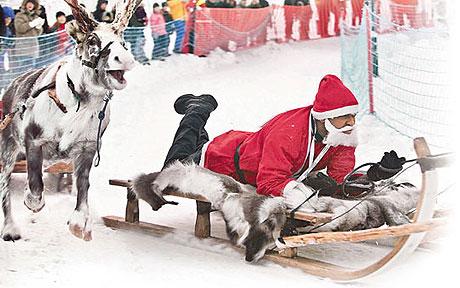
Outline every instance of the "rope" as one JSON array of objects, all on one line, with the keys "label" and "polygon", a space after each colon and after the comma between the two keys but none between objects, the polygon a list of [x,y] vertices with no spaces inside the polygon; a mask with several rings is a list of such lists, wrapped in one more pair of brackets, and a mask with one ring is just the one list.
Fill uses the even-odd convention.
[{"label": "rope", "polygon": [[102,136],[101,133],[102,125],[104,118],[105,120],[107,106],[113,95],[112,91],[109,91],[104,98],[104,105],[102,109],[99,113],[98,116],[99,122],[98,127],[97,138],[96,143],[97,155],[94,166],[97,167],[99,166],[101,158],[100,155],[100,141]]},{"label": "rope", "polygon": [[376,191],[372,191],[370,192],[356,204],[354,205],[346,211],[333,218],[330,220],[319,225],[314,226],[314,227],[306,232],[306,234],[310,233],[315,230],[328,224],[335,220],[340,218],[347,214],[354,209],[364,201],[366,200],[375,194],[379,193],[379,192],[388,187],[394,184],[394,179],[395,179],[401,174],[410,168],[416,165],[418,163],[414,163],[402,170],[397,174],[390,179],[392,180],[387,180],[388,184],[385,185],[378,190]]}]

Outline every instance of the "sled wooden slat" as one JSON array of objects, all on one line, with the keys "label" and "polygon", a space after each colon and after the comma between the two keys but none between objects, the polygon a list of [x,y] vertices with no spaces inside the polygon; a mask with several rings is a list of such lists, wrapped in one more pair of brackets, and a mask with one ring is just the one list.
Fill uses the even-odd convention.
[{"label": "sled wooden slat", "polygon": [[[334,214],[328,213],[313,213],[295,212],[295,219],[309,222],[311,224],[319,224],[327,222],[331,220]],[[175,196],[178,197],[195,200],[202,202],[210,202],[206,198],[198,195],[180,193],[176,191],[165,191],[165,195]],[[124,180],[112,179],[108,181],[110,185],[129,188],[131,186],[131,182],[128,180]],[[287,211],[287,212],[289,216],[289,211]]]},{"label": "sled wooden slat", "polygon": [[126,222],[124,218],[115,216],[104,216],[102,218],[105,225],[117,229],[123,229],[136,230],[148,232],[152,233],[158,236],[162,236],[172,232],[176,229],[175,228],[154,224],[143,222],[138,222],[134,223]]},{"label": "sled wooden slat", "polygon": [[[71,164],[64,162],[57,162],[45,168],[44,172],[54,174],[69,174],[73,173],[73,164]],[[27,173],[27,163],[24,159],[15,163],[15,167],[14,168],[13,173]],[[2,165],[0,165],[0,170],[2,167]]]},{"label": "sled wooden slat", "polygon": [[335,232],[321,232],[295,236],[285,237],[282,239],[288,247],[301,247],[306,245],[345,242],[358,242],[370,240],[375,240],[387,237],[398,237],[416,233],[427,232],[446,223],[445,219],[434,219],[430,221],[422,223],[414,223],[396,226],[381,228],[375,228],[357,231]]},{"label": "sled wooden slat", "polygon": [[59,174],[66,173],[70,174],[74,172],[74,168],[72,163],[60,162],[58,162],[51,165],[44,170],[44,172],[54,174]]},{"label": "sled wooden slat", "polygon": [[[69,193],[71,192],[73,183],[73,174],[74,170],[73,163],[67,163],[61,161],[48,166],[43,170],[46,173],[57,175],[59,175],[59,179],[57,181],[57,190],[60,191],[65,187]],[[22,160],[16,162],[13,169],[13,173],[27,173],[27,160]],[[0,163],[0,171],[2,170],[2,166]]]},{"label": "sled wooden slat", "polygon": [[[274,251],[267,251],[267,252],[263,259],[270,261],[285,267],[290,267],[300,269],[308,273],[321,277],[330,278],[335,279],[345,277],[352,271],[350,269],[320,261],[291,255],[287,256]],[[156,236],[161,237],[174,232],[175,228],[145,222],[129,223],[124,220],[124,218],[116,216],[104,216],[102,218],[105,225],[115,229],[121,229],[129,231],[137,231],[147,233]],[[243,254],[244,250],[232,244],[230,240],[213,237],[212,236],[206,239],[213,242],[213,244],[223,244]]]}]

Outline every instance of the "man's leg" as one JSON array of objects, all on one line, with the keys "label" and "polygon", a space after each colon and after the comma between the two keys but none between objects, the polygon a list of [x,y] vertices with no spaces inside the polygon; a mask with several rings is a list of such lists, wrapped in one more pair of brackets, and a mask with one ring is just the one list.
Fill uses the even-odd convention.
[{"label": "man's leg", "polygon": [[211,112],[217,108],[217,102],[213,96],[207,94],[199,96],[195,96],[191,94],[186,94],[177,99],[174,105],[176,112],[184,115],[175,134],[173,142],[166,157],[163,168],[174,161],[177,160],[181,161],[194,160],[193,154],[200,150],[209,139],[207,132],[204,128]]}]

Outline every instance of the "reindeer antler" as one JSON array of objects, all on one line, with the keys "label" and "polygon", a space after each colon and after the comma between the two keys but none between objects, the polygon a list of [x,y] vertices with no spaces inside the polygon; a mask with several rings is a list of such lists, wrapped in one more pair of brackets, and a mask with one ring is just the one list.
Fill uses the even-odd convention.
[{"label": "reindeer antler", "polygon": [[114,23],[114,24],[119,22],[123,16],[125,12],[124,13],[125,6],[124,4],[125,0],[117,0],[116,5],[115,3],[116,11],[114,17],[114,19],[112,23]]},{"label": "reindeer antler", "polygon": [[128,26],[129,20],[135,11],[142,1],[143,0],[118,0],[118,1],[116,5],[116,13],[115,18],[113,22],[113,26],[114,30],[118,33],[120,33]]},{"label": "reindeer antler", "polygon": [[81,6],[78,2],[78,0],[64,0],[71,8],[73,16],[74,16],[77,23],[79,27],[83,33],[87,33],[94,30],[97,27],[98,23],[93,19],[92,19],[83,6]]}]

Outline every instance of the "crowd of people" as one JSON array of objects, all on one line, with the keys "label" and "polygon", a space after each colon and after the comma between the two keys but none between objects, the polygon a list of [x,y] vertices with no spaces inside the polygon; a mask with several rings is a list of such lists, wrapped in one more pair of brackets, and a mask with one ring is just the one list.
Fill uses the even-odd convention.
[{"label": "crowd of people", "polygon": [[[173,53],[193,53],[195,37],[193,27],[195,20],[195,11],[204,7],[213,8],[264,8],[269,6],[268,0],[167,0],[163,2],[154,3],[148,10],[142,2],[137,8],[129,23],[130,29],[125,30],[125,37],[136,60],[143,64],[149,64],[151,60],[164,60]],[[5,69],[13,70],[16,76],[32,67],[42,67],[68,53],[72,46],[70,38],[63,31],[67,22],[73,19],[73,15],[67,15],[61,11],[56,12],[54,24],[49,25],[45,7],[37,0],[24,0],[20,7],[15,8],[7,6],[0,7],[0,90],[2,86],[2,79]],[[335,35],[340,35],[339,18],[345,19],[347,2],[351,1],[353,25],[358,25],[361,20],[361,9],[365,0],[314,0],[318,16],[316,20],[317,34],[322,38],[332,36],[328,30],[330,17],[334,18],[334,29]],[[294,40],[306,40],[310,38],[310,26],[313,19],[312,0],[284,0],[284,41]],[[98,0],[96,6],[91,14],[97,21],[110,23],[114,19],[115,11],[110,8],[107,0]],[[145,31],[150,31],[154,43],[151,53],[145,53]],[[418,0],[389,0],[395,5],[406,4],[417,5]],[[395,18],[399,25],[402,20]],[[152,11],[150,15],[145,10]],[[292,32],[297,28],[297,33]]]},{"label": "crowd of people", "polygon": [[61,55],[65,55],[70,47],[69,42],[69,38],[66,33],[54,33],[65,29],[65,23],[73,18],[67,17],[64,13],[60,11],[56,13],[55,23],[50,26],[48,20],[45,7],[40,4],[39,0],[24,0],[21,5],[17,9],[7,6],[0,6],[0,90],[5,84],[2,78],[11,77],[11,73],[6,75],[6,70],[10,70],[14,71],[14,77],[33,67],[40,67],[46,65],[51,62]]},{"label": "crowd of people", "polygon": [[[9,53],[10,60],[8,66],[19,74],[31,67],[40,67],[49,63],[51,58],[46,56],[52,55],[58,57],[67,53],[70,40],[66,34],[58,32],[65,30],[65,24],[73,19],[73,15],[66,15],[63,11],[58,11],[55,16],[55,23],[50,27],[45,7],[37,0],[24,0],[21,6],[16,9],[8,6],[0,6],[0,71],[4,71],[5,54]],[[131,50],[139,63],[148,64],[149,60],[144,53],[145,37],[143,28],[150,26],[154,45],[151,55],[151,60],[162,60],[171,55],[169,51],[170,37],[175,31],[176,34],[173,53],[182,53],[188,13],[196,7],[231,8],[239,7],[244,8],[260,8],[270,6],[266,0],[241,0],[239,4],[234,0],[167,0],[166,2],[153,4],[151,16],[147,15],[143,3],[137,8],[129,23],[130,29],[126,30],[126,41],[130,43]],[[92,15],[96,21],[109,23],[113,22],[115,11],[109,9],[107,0],[99,0]]]}]

